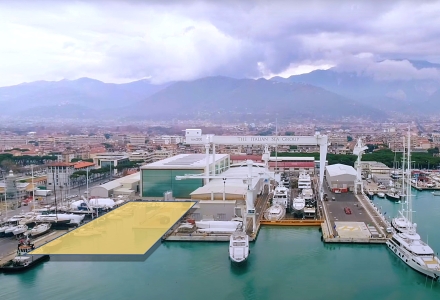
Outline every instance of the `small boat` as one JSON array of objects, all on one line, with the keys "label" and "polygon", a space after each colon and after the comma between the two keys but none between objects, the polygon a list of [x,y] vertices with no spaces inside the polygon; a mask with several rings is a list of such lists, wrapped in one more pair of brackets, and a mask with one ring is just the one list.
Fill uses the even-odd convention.
[{"label": "small boat", "polygon": [[265,219],[271,221],[275,221],[280,220],[284,218],[286,213],[286,208],[282,205],[278,204],[274,204],[276,205],[273,205],[266,210],[263,215]]},{"label": "small boat", "polygon": [[35,247],[28,238],[26,240],[22,239],[19,242],[17,250],[17,256],[20,256],[25,255],[29,253],[35,249]]},{"label": "small boat", "polygon": [[386,193],[386,195],[385,195],[387,199],[393,201],[393,202],[397,202],[400,201],[401,197],[399,193],[395,192],[388,192],[390,193]]},{"label": "small boat", "polygon": [[0,272],[9,273],[14,273],[23,272],[39,264],[49,260],[51,256],[47,255],[33,255],[29,256],[17,256],[13,259],[7,262],[7,263],[0,267]]},{"label": "small boat", "polygon": [[24,233],[28,230],[28,226],[26,225],[18,225],[13,231],[12,233],[15,235],[19,235]]},{"label": "small boat", "polygon": [[378,192],[377,195],[379,198],[385,198],[385,193],[381,192]]},{"label": "small boat", "polygon": [[30,230],[30,234],[32,237],[36,237],[42,235],[46,233],[50,230],[51,226],[51,224],[49,223],[41,223],[43,224],[39,224]]},{"label": "small boat", "polygon": [[250,252],[249,247],[249,238],[247,234],[243,232],[235,232],[231,234],[230,238],[229,255],[231,262],[239,264],[246,262]]},{"label": "small boat", "polygon": [[374,195],[374,193],[370,191],[367,192],[369,198],[372,199],[373,199]]},{"label": "small boat", "polygon": [[[433,192],[431,193],[435,196],[440,196],[440,192]],[[1,232],[1,228],[0,230]]]}]

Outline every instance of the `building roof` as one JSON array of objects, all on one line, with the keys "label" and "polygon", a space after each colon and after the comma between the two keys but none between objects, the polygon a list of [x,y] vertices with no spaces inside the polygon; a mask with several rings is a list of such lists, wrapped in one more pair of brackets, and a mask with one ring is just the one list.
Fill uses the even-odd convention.
[{"label": "building roof", "polygon": [[246,161],[244,160],[252,160],[258,162],[264,161],[262,159],[262,155],[230,155],[230,159],[233,161],[240,160]]},{"label": "building roof", "polygon": [[365,163],[369,165],[370,165],[370,167],[378,168],[382,168],[389,169],[389,167],[384,164],[385,163],[374,161],[361,161],[361,163]]},{"label": "building roof", "polygon": [[[207,194],[211,194],[212,192],[215,194],[223,193],[224,190],[226,194],[238,195],[244,199],[247,192],[247,184],[243,180],[247,177],[248,173],[248,166],[235,166],[237,167],[232,167],[219,175],[227,178],[224,182],[223,179],[213,179],[203,186],[198,188],[190,194],[191,196]],[[252,170],[252,174],[256,175],[264,171],[264,167],[258,164],[254,164]],[[252,180],[253,188],[258,185],[258,179]],[[227,177],[233,177],[244,178],[242,179],[233,179]]]},{"label": "building roof", "polygon": [[313,168],[315,167],[315,163],[313,162],[269,162],[269,166],[272,167],[289,167],[306,168]]},{"label": "building roof", "polygon": [[[159,161],[148,164],[142,166],[141,169],[204,169],[206,166],[206,154],[180,154]],[[215,162],[230,156],[227,154],[215,154]],[[211,153],[209,156],[209,164],[213,164],[213,158]]]},{"label": "building roof", "polygon": [[80,161],[74,164],[74,168],[77,169],[85,168],[94,166],[96,164],[89,162],[84,161]]},{"label": "building roof", "polygon": [[329,175],[333,177],[334,176],[346,175],[350,175],[357,176],[357,174],[356,170],[352,167],[347,165],[339,164],[336,164],[332,165],[326,166],[326,169]]},{"label": "building roof", "polygon": [[57,162],[56,162],[54,163],[47,164],[49,165],[47,166],[56,167],[70,167],[74,166],[74,163]]},{"label": "building roof", "polygon": [[92,188],[103,188],[107,190],[108,191],[113,190],[118,188],[122,188],[123,184],[126,183],[133,183],[137,181],[140,181],[140,172],[136,172],[136,173],[126,176],[122,177],[117,179],[98,186]]},{"label": "building roof", "polygon": [[277,157],[271,156],[269,159],[269,161],[304,161],[309,161],[314,162],[315,160],[316,159],[312,156],[313,157],[296,157],[292,156],[286,157]]}]

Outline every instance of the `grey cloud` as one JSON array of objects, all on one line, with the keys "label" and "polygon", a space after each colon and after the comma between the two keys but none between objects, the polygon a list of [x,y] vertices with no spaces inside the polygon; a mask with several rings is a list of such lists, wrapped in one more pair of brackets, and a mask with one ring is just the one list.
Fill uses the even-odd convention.
[{"label": "grey cloud", "polygon": [[[0,26],[14,24],[23,29],[47,35],[47,41],[53,40],[54,46],[30,45],[34,58],[29,58],[28,68],[34,68],[35,77],[39,72],[32,60],[46,62],[47,70],[41,70],[41,75],[78,77],[85,76],[103,78],[114,81],[150,77],[156,82],[193,79],[209,75],[223,75],[241,78],[263,76],[262,69],[269,73],[280,73],[291,65],[298,65],[305,61],[312,65],[316,62],[338,65],[337,70],[348,70],[369,75],[378,80],[437,79],[439,74],[437,69],[416,69],[408,61],[392,62],[392,58],[440,60],[440,26],[438,2],[428,1],[314,1],[231,1],[87,1],[38,1],[10,1],[0,3]],[[359,58],[359,53],[372,53],[371,57]],[[0,72],[0,86],[8,71]],[[8,51],[21,51],[17,48]],[[26,45],[24,37],[22,43]]]}]

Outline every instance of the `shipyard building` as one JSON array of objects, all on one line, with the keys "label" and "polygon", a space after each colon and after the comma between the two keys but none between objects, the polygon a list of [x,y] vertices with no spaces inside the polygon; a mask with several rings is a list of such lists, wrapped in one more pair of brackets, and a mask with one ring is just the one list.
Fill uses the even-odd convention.
[{"label": "shipyard building", "polygon": [[172,192],[172,197],[180,199],[191,199],[191,193],[195,190],[203,186],[209,180],[200,178],[196,179],[176,180],[176,176],[181,176],[191,174],[206,174],[208,169],[210,175],[220,174],[229,168],[230,162],[229,154],[215,154],[215,159],[211,153],[207,162],[205,154],[181,154],[142,166],[141,169],[141,197],[144,199],[151,199],[155,200],[163,198],[165,193]]},{"label": "shipyard building", "polygon": [[335,165],[326,166],[325,174],[327,183],[332,192],[346,192],[354,190],[354,183],[356,179],[357,175],[356,170],[352,167],[347,165],[339,164],[333,164]]}]

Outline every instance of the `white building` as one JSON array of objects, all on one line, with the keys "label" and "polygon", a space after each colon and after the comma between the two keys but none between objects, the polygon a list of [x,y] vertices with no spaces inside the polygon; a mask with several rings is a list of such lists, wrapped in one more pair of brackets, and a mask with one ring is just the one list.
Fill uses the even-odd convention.
[{"label": "white building", "polygon": [[72,175],[75,170],[73,163],[68,163],[59,162],[55,163],[47,165],[47,188],[56,192],[60,192],[61,194],[65,192],[67,193],[70,188],[71,184],[70,176]]},{"label": "white building", "polygon": [[146,136],[142,135],[130,135],[129,138],[129,144],[137,146],[145,145],[146,140]]},{"label": "white building", "polygon": [[184,136],[168,135],[161,135],[163,136],[158,136],[151,138],[151,142],[154,144],[175,144],[182,143],[185,141],[185,137]]},{"label": "white building", "polygon": [[337,191],[344,192],[352,191],[354,188],[354,183],[356,179],[357,175],[356,170],[352,167],[347,165],[339,164],[332,165],[326,166],[325,173],[327,183],[329,187],[333,192]]},{"label": "white building", "polygon": [[153,161],[154,153],[154,152],[145,151],[137,150],[137,151],[129,153],[128,156],[130,161],[143,161],[148,163]]},{"label": "white building", "polygon": [[90,196],[93,197],[101,198],[116,197],[122,195],[131,197],[135,196],[135,194],[139,193],[140,187],[139,188],[140,182],[140,172],[138,172],[133,174],[120,178],[92,188],[90,190]]}]

